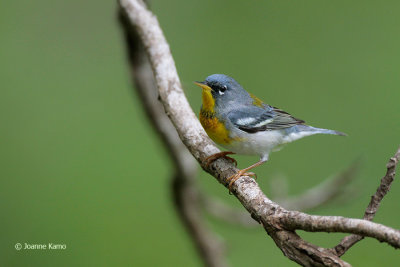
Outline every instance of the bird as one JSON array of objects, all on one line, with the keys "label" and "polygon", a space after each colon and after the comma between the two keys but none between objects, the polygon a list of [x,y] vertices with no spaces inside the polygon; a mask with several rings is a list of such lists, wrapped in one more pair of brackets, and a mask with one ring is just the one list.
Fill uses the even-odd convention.
[{"label": "bird", "polygon": [[228,188],[230,194],[233,183],[242,176],[248,176],[257,177],[255,173],[248,171],[268,161],[270,152],[281,150],[282,146],[286,144],[307,136],[318,134],[328,134],[333,135],[346,136],[346,134],[338,131],[313,127],[305,124],[305,121],[294,117],[281,109],[272,106],[265,103],[254,95],[246,91],[236,80],[229,76],[222,74],[211,74],[203,82],[193,82],[202,89],[202,103],[199,115],[199,119],[208,136],[217,144],[228,150],[211,155],[205,159],[206,168],[214,161],[222,157],[231,161],[237,166],[237,161],[228,155],[232,154],[255,155],[259,156],[260,160],[248,167],[238,171],[227,179],[229,184]]}]

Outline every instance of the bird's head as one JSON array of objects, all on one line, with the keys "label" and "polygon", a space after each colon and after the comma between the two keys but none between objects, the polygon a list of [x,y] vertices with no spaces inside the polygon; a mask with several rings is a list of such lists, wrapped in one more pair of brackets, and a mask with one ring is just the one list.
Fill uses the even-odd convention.
[{"label": "bird's head", "polygon": [[219,105],[225,105],[232,101],[237,101],[243,99],[243,100],[249,97],[248,93],[247,93],[237,81],[230,77],[226,75],[222,74],[214,74],[209,76],[202,82],[195,82],[196,85],[200,86],[203,90],[203,106],[208,106],[208,104],[214,106],[214,104]]}]

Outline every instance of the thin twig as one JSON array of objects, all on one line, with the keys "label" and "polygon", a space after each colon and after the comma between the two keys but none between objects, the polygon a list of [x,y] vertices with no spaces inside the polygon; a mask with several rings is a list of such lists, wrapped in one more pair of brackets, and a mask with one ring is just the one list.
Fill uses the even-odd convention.
[{"label": "thin twig", "polygon": [[150,120],[164,142],[171,156],[176,172],[172,177],[172,194],[179,216],[186,227],[196,246],[204,265],[213,267],[228,266],[224,256],[224,247],[221,241],[207,227],[202,214],[201,209],[198,205],[199,201],[199,193],[195,184],[195,179],[197,171],[197,165],[192,156],[179,138],[175,129],[164,112],[163,108],[157,100],[156,94],[157,90],[152,69],[140,39],[136,32],[132,30],[123,12],[120,12],[120,20],[125,33],[132,75],[135,85],[136,90]]},{"label": "thin twig", "polygon": [[[379,208],[381,202],[385,195],[389,192],[391,185],[394,180],[396,167],[400,159],[400,146],[397,151],[393,157],[389,161],[386,167],[387,171],[385,175],[381,180],[381,182],[375,194],[371,198],[369,205],[368,205],[364,214],[363,219],[370,221],[372,221],[375,215]],[[341,256],[350,248],[359,241],[365,237],[358,235],[353,235],[355,234],[344,237],[338,245],[333,248],[337,255]]]}]

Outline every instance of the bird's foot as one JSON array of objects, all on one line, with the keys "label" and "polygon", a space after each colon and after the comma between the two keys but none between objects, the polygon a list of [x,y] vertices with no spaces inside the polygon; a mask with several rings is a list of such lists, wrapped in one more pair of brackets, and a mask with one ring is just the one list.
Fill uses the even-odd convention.
[{"label": "bird's foot", "polygon": [[205,162],[205,168],[208,168],[210,164],[214,162],[216,160],[220,158],[224,158],[230,161],[237,166],[237,161],[233,158],[226,155],[232,154],[236,154],[234,152],[228,151],[223,151],[225,152],[220,152],[212,155],[208,157],[204,160]]},{"label": "bird's foot", "polygon": [[242,169],[244,170],[240,170],[235,174],[233,175],[226,179],[229,183],[228,187],[229,191],[229,194],[232,194],[232,186],[240,177],[245,176],[250,176],[254,178],[255,180],[257,177],[257,175],[255,173],[251,172],[245,172],[249,169]]}]

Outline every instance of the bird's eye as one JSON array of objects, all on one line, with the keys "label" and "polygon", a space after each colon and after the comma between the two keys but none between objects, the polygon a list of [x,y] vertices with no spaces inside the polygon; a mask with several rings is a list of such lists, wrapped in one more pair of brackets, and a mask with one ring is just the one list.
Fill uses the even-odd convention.
[{"label": "bird's eye", "polygon": [[226,90],[227,90],[227,86],[225,85],[223,85],[218,88],[218,93],[221,95],[223,95]]}]

